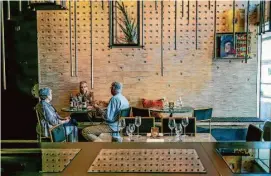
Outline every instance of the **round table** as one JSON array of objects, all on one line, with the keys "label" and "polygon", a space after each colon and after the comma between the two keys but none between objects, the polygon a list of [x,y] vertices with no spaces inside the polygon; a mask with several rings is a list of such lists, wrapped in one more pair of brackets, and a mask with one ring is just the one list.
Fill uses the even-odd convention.
[{"label": "round table", "polygon": [[78,114],[83,113],[96,112],[96,110],[94,109],[83,109],[71,108],[67,107],[69,108],[62,108],[61,111],[65,112],[76,113],[80,113]]},{"label": "round table", "polygon": [[70,113],[70,117],[74,119],[78,122],[82,123],[89,122],[92,124],[92,117],[94,112],[95,114],[96,110],[94,108],[82,109],[66,107],[64,108],[63,108],[60,110],[64,112],[68,112]]},{"label": "round table", "polygon": [[170,113],[170,117],[172,117],[173,113],[186,113],[193,112],[194,108],[190,107],[175,107],[172,109],[168,108],[158,109],[150,109],[150,111],[164,113]]}]

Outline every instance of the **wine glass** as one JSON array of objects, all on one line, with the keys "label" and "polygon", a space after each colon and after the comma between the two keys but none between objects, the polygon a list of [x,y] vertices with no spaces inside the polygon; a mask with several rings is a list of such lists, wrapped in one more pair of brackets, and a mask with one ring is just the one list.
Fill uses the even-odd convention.
[{"label": "wine glass", "polygon": [[175,130],[176,134],[176,138],[177,136],[179,140],[183,131],[183,128],[181,123],[177,123],[176,126]]},{"label": "wine glass", "polygon": [[129,123],[129,126],[128,126],[131,133],[132,136],[133,134],[133,133],[135,130],[135,124],[133,123]]},{"label": "wine glass", "polygon": [[126,125],[125,118],[121,118],[119,122],[119,126],[118,124],[120,130],[122,131],[125,127]]},{"label": "wine glass", "polygon": [[136,116],[135,119],[135,125],[137,128],[137,137],[139,137],[139,127],[141,124],[141,117],[140,116]]},{"label": "wine glass", "polygon": [[131,133],[129,127],[130,126],[126,126],[126,133],[128,137],[129,135],[129,141],[131,141]]},{"label": "wine glass", "polygon": [[188,117],[184,117],[182,120],[182,124],[184,128],[184,136],[186,136],[186,127],[188,126],[189,122],[189,121]]},{"label": "wine glass", "polygon": [[172,130],[175,128],[176,124],[176,123],[174,118],[169,118],[168,125],[169,129],[170,127],[171,133],[171,137],[172,135]]},{"label": "wine glass", "polygon": [[135,131],[135,124],[133,123],[129,123],[129,124],[126,128],[126,133],[129,137],[130,142],[132,139],[133,132]]}]

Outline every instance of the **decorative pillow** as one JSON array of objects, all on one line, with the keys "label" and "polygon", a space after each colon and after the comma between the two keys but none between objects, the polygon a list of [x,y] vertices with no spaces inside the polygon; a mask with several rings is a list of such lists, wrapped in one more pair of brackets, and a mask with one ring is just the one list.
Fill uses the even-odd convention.
[{"label": "decorative pillow", "polygon": [[[142,99],[142,104],[144,108],[151,108],[162,109],[163,107],[163,99],[156,100],[152,100]],[[151,116],[158,118],[163,118],[163,117],[162,113],[156,112],[152,112],[151,110]]]},{"label": "decorative pillow", "polygon": [[163,99],[156,100],[152,100],[142,99],[142,103],[144,108],[153,108],[162,109],[163,107]]}]

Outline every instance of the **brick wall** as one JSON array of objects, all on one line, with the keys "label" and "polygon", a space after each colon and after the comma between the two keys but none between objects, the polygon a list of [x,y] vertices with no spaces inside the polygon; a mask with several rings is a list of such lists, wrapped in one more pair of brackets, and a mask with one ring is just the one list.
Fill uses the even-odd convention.
[{"label": "brick wall", "polygon": [[[214,8],[214,3],[212,0],[209,8],[208,1],[199,1],[198,36],[198,50],[195,46],[195,1],[190,1],[190,9],[189,24],[187,18],[187,0],[184,5],[184,17],[182,17],[182,3],[178,0],[177,7],[177,50],[174,49],[175,7],[173,1],[164,1],[163,54],[163,62],[164,76],[161,75],[161,2],[157,2],[157,10],[155,10],[155,1],[144,2],[144,42],[145,48],[108,48],[109,41],[108,2],[104,1],[104,10],[101,2],[94,1],[92,5],[93,55],[93,90],[97,100],[107,100],[111,97],[109,88],[112,81],[121,81],[124,85],[123,94],[128,98],[132,105],[140,106],[139,100],[143,98],[156,99],[164,97],[175,101],[181,95],[185,105],[196,107],[209,106],[214,108],[213,116],[221,116],[225,117],[234,116],[256,116],[256,86],[257,66],[256,27],[252,25],[248,26],[252,34],[252,58],[246,64],[244,60],[213,60]],[[91,2],[76,2],[76,8],[72,1],[70,10],[58,11],[38,11],[38,36],[39,74],[40,87],[50,86],[53,91],[53,103],[59,111],[60,107],[69,106],[69,95],[78,91],[78,83],[83,80],[88,81],[90,88],[91,78],[91,37],[90,32],[91,18]],[[225,19],[223,19],[223,11],[232,8],[232,2],[217,1],[217,32],[227,32],[225,28]],[[246,2],[237,1],[237,8],[246,8]],[[77,62],[77,76],[71,76],[71,72],[76,69]]]}]

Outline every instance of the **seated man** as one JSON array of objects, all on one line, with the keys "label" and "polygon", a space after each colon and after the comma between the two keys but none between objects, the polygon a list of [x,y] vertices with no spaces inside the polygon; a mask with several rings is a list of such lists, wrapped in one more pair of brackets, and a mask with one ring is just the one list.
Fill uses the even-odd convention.
[{"label": "seated man", "polygon": [[121,94],[122,90],[122,84],[118,82],[113,82],[111,86],[111,94],[113,95],[109,102],[109,104],[107,108],[108,109],[104,111],[101,109],[96,105],[93,106],[96,108],[96,111],[103,115],[104,122],[100,125],[87,127],[82,130],[82,134],[87,140],[92,141],[99,140],[98,136],[102,133],[111,133],[112,135],[113,140],[120,141],[121,141],[121,139],[119,135],[118,118],[118,117],[120,110],[124,109],[129,108],[129,103],[127,99]]},{"label": "seated man", "polygon": [[41,130],[42,134],[38,134],[46,137],[50,137],[49,130],[50,129],[55,126],[59,124],[63,124],[65,129],[66,136],[68,137],[67,140],[69,142],[78,142],[78,130],[76,126],[76,122],[71,120],[70,117],[64,118],[58,115],[57,111],[55,109],[50,103],[52,99],[52,90],[49,88],[44,88],[39,90],[40,102],[36,105],[36,109],[39,115],[40,119],[40,127],[38,123],[38,127],[42,129]]}]

